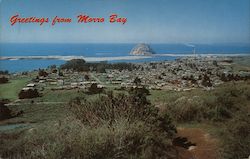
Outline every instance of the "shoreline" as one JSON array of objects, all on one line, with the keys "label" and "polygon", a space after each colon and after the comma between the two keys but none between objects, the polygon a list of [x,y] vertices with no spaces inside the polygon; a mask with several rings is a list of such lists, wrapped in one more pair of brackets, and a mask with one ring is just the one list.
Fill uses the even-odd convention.
[{"label": "shoreline", "polygon": [[150,56],[141,56],[137,55],[123,56],[103,57],[94,57],[76,56],[63,56],[57,55],[39,56],[4,56],[0,57],[0,60],[59,60],[68,61],[74,59],[83,59],[88,62],[108,61],[121,60],[134,60],[147,59],[157,57],[233,57],[250,56],[250,53],[246,53],[228,54],[210,54],[212,53],[208,54],[165,54],[154,54]]}]

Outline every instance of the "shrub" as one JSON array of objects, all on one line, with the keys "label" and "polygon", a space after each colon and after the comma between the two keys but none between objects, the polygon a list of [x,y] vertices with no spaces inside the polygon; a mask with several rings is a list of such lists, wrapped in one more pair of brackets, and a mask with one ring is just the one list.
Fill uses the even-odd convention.
[{"label": "shrub", "polygon": [[218,88],[210,92],[205,92],[199,96],[194,96],[190,97],[188,96],[183,96],[179,98],[173,102],[168,102],[166,105],[166,109],[173,119],[179,122],[198,121],[198,122],[206,120],[209,121],[215,121],[219,122],[229,120],[233,118],[235,113],[243,109],[242,105],[246,105],[249,109],[249,104],[248,104],[250,100],[249,95],[249,86],[245,85],[246,84],[236,86],[228,83],[227,87]]},{"label": "shrub", "polygon": [[250,114],[248,110],[246,110],[240,112],[236,114],[234,118],[226,124],[226,127],[222,134],[222,138],[223,148],[222,152],[225,159],[237,159],[248,158],[249,154],[250,146]]},{"label": "shrub", "polygon": [[0,103],[0,121],[6,119],[8,119],[12,117],[12,111],[6,106],[1,102]]},{"label": "shrub", "polygon": [[176,153],[171,144],[171,140],[166,138],[159,133],[149,130],[149,127],[143,125],[145,124],[139,121],[131,123],[125,120],[118,120],[113,125],[113,129],[110,128],[108,123],[95,128],[83,125],[80,121],[73,118],[68,118],[58,123],[54,122],[46,123],[46,125],[34,127],[23,134],[19,135],[19,139],[14,144],[9,142],[10,137],[4,137],[3,144],[1,145],[0,154],[5,158],[38,158],[43,159],[48,158],[52,159],[61,158],[78,158],[91,159],[95,158],[108,159],[120,159],[135,158],[133,159],[142,158],[148,159],[155,158],[163,158],[162,156],[167,159],[175,159]]},{"label": "shrub", "polygon": [[5,137],[0,146],[0,154],[5,158],[64,158],[80,158],[91,159],[95,158],[108,159],[125,159],[129,158],[133,159],[142,158],[148,159],[157,158],[175,159],[177,154],[175,149],[172,145],[172,138],[176,131],[168,115],[164,114],[158,114],[157,108],[150,104],[146,99],[144,95],[139,96],[129,96],[121,94],[115,96],[111,93],[101,96],[93,101],[84,99],[76,98],[69,103],[70,107],[69,117],[59,122],[52,122],[37,126],[25,132],[23,135],[19,136],[19,140],[15,140],[15,143],[10,143],[8,139],[10,137]]},{"label": "shrub", "polygon": [[129,93],[134,94],[134,95],[139,94],[150,95],[150,94],[149,90],[144,87],[139,88],[141,87],[137,87],[135,88],[130,88]]},{"label": "shrub", "polygon": [[89,75],[85,74],[84,77],[85,80],[87,81],[91,80],[90,79]]},{"label": "shrub", "polygon": [[61,76],[65,76],[62,74],[64,73],[59,70],[58,75]]},{"label": "shrub", "polygon": [[95,83],[91,84],[91,85],[88,89],[88,93],[91,94],[97,94],[102,92],[103,90],[103,88],[98,88],[98,85]]},{"label": "shrub", "polygon": [[133,82],[134,84],[139,85],[141,84],[141,79],[137,77],[136,77]]},{"label": "shrub", "polygon": [[0,84],[7,83],[8,83],[9,80],[7,80],[9,79],[4,76],[3,76],[1,77],[0,78]]},{"label": "shrub", "polygon": [[169,104],[168,109],[170,114],[172,114],[174,119],[179,122],[197,121],[199,121],[203,119],[203,115],[204,109],[202,106],[203,105],[203,101],[199,98],[197,97],[188,99],[188,98],[184,96],[179,98],[173,103]]},{"label": "shrub", "polygon": [[[145,153],[148,153],[149,158],[156,158],[161,157],[166,155],[166,150],[172,149],[170,142],[176,132],[175,126],[171,122],[169,116],[165,114],[160,115],[157,108],[150,103],[146,98],[144,94],[138,95],[140,94],[128,96],[123,94],[119,94],[115,96],[111,93],[107,95],[100,96],[100,98],[94,101],[89,101],[85,99],[78,98],[70,102],[70,110],[73,112],[74,116],[84,124],[93,128],[97,128],[103,125],[107,125],[111,130],[116,131],[116,123],[121,121],[126,122],[129,126],[140,123],[142,129],[144,133],[132,138],[128,138],[128,142],[133,142],[130,146],[135,147],[131,151],[132,154],[145,155]],[[138,150],[138,147],[142,147],[142,148]],[[157,151],[155,153],[152,151]]]},{"label": "shrub", "polygon": [[40,96],[38,91],[36,90],[38,89],[30,89],[26,90],[21,90],[18,95],[19,96],[19,100],[20,99],[35,98]]},{"label": "shrub", "polygon": [[57,73],[57,69],[52,69],[54,70],[51,70],[52,73]]},{"label": "shrub", "polygon": [[212,84],[210,79],[208,75],[206,73],[203,77],[202,82],[201,84],[206,87],[212,87]]},{"label": "shrub", "polygon": [[3,120],[8,119],[19,116],[20,115],[24,113],[22,110],[17,112],[18,111],[14,111],[10,109],[5,104],[9,103],[10,101],[7,99],[1,99],[0,102],[0,121]]},{"label": "shrub", "polygon": [[47,77],[48,75],[48,74],[45,70],[41,69],[39,69],[38,75],[40,76]]}]

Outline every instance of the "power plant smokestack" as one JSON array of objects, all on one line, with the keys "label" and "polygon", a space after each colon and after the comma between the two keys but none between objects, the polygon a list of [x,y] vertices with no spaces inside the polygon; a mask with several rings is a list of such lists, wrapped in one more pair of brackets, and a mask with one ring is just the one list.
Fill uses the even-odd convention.
[{"label": "power plant smokestack", "polygon": [[195,58],[196,55],[196,49],[195,45],[189,44],[184,44],[187,46],[192,48],[193,50],[193,54]]}]

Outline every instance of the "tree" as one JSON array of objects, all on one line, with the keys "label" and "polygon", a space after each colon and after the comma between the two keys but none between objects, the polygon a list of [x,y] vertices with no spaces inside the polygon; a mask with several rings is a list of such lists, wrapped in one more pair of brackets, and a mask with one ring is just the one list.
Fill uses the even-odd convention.
[{"label": "tree", "polygon": [[189,78],[189,80],[190,80],[192,84],[196,84],[197,82],[197,81],[192,74]]},{"label": "tree", "polygon": [[84,79],[87,81],[91,80],[90,79],[89,75],[84,75]]},{"label": "tree", "polygon": [[38,91],[36,90],[38,89],[29,89],[27,90],[21,90],[18,95],[20,100],[21,99],[35,98],[40,96]]},{"label": "tree", "polygon": [[57,69],[54,69],[50,72],[54,73],[57,73]]},{"label": "tree", "polygon": [[225,73],[222,73],[220,77],[220,80],[224,82],[228,81],[227,77],[226,77]]},{"label": "tree", "polygon": [[99,64],[98,66],[97,64],[96,71],[96,72],[101,73],[106,73],[105,65],[101,64]]},{"label": "tree", "polygon": [[130,89],[130,93],[133,94],[138,95],[139,94],[150,95],[150,94],[149,90],[144,87],[140,88],[136,87],[137,88],[132,88]]},{"label": "tree", "polygon": [[203,77],[202,83],[201,84],[206,87],[211,87],[212,85],[211,81],[208,75],[206,73]]},{"label": "tree", "polygon": [[217,60],[216,62],[214,59],[213,64],[214,66],[218,66]]},{"label": "tree", "polygon": [[103,90],[103,88],[98,88],[98,85],[95,83],[93,83],[88,89],[89,93],[92,94],[97,94],[102,92]]},{"label": "tree", "polygon": [[60,76],[64,76],[62,71],[59,70],[58,75]]},{"label": "tree", "polygon": [[5,76],[1,76],[3,77],[0,77],[0,84],[7,83],[9,81],[8,78],[5,77]]},{"label": "tree", "polygon": [[38,75],[40,76],[47,77],[48,75],[48,74],[45,70],[41,69],[39,69]]},{"label": "tree", "polygon": [[137,86],[141,84],[141,79],[137,77],[135,78],[133,84],[134,82]]},{"label": "tree", "polygon": [[0,75],[8,75],[10,73],[6,70],[4,71],[0,71]]},{"label": "tree", "polygon": [[57,68],[57,66],[56,65],[52,65],[48,67],[52,70]]},{"label": "tree", "polygon": [[0,104],[0,122],[2,120],[11,118],[12,117],[11,113],[12,115],[12,112],[8,107],[3,104],[5,103],[1,101]]},{"label": "tree", "polygon": [[83,59],[73,59],[71,60],[66,62],[65,64],[61,65],[61,69],[71,69],[75,71],[80,71],[78,72],[83,71],[89,71],[89,69],[88,65],[87,65],[85,60]]}]

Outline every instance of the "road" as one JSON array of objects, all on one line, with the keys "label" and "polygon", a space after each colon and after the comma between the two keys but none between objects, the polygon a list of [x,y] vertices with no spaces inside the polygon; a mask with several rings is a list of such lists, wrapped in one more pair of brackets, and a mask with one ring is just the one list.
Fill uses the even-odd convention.
[{"label": "road", "polygon": [[103,84],[103,82],[98,79],[100,78],[98,78],[92,73],[90,73],[91,77],[95,79],[99,84]]}]

